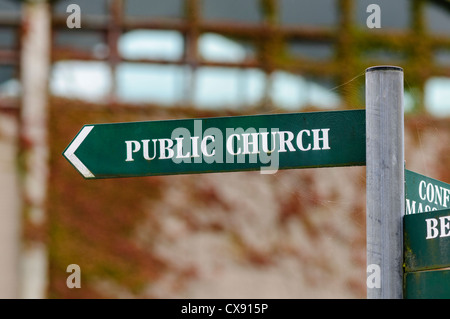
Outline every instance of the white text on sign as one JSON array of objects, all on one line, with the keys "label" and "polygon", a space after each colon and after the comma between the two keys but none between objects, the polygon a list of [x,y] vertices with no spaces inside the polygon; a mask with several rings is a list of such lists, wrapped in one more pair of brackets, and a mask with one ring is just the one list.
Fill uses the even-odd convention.
[{"label": "white text on sign", "polygon": [[443,217],[435,218],[429,218],[425,220],[427,229],[427,235],[426,239],[433,239],[439,237],[449,237],[450,235],[450,216],[441,216]]},{"label": "white text on sign", "polygon": [[446,188],[442,186],[433,184],[433,183],[422,180],[419,184],[418,191],[419,197],[425,204],[418,202],[414,200],[406,199],[406,215],[412,214],[433,211],[443,208],[447,208],[450,201],[450,189]]},{"label": "white text on sign", "polygon": [[[260,162],[271,166],[261,168],[262,174],[275,173],[278,169],[279,160],[278,159],[279,153],[300,151],[302,152],[330,150],[329,136],[330,128],[301,129],[297,132],[285,131],[280,131],[276,128],[271,128],[270,132],[265,128],[257,130],[253,128],[244,129],[240,128],[227,128],[224,137],[222,130],[212,127],[202,130],[202,121],[197,119],[194,123],[194,135],[187,128],[178,128],[173,131],[170,138],[151,138],[125,141],[125,162],[132,162],[138,159],[143,159],[147,161],[170,159],[176,163],[199,163],[203,162],[210,163],[244,163],[247,157],[250,163],[256,163],[259,156]],[[262,170],[267,167],[270,170]]]}]

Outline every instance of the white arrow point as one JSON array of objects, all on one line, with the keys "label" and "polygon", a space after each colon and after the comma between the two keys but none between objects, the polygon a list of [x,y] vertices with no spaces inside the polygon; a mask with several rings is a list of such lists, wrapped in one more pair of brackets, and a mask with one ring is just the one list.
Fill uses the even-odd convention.
[{"label": "white arrow point", "polygon": [[85,126],[80,132],[69,146],[64,153],[64,155],[81,174],[86,178],[94,178],[95,176],[79,159],[75,154],[75,152],[84,140],[94,127],[95,126]]}]

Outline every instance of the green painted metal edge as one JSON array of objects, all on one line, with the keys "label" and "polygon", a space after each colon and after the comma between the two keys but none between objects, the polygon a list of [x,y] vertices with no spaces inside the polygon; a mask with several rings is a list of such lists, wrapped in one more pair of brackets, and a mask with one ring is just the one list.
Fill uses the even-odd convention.
[{"label": "green painted metal edge", "polygon": [[450,269],[439,269],[441,270],[412,272],[405,273],[404,284],[404,299],[450,299]]}]

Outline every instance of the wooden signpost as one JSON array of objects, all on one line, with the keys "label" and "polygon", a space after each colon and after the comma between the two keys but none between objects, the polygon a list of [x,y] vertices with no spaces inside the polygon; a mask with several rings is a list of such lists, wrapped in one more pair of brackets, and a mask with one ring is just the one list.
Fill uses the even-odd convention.
[{"label": "wooden signpost", "polygon": [[371,299],[399,299],[403,297],[403,230],[402,220],[404,212],[404,151],[403,70],[397,67],[382,66],[366,69],[366,205],[367,271],[367,297]]},{"label": "wooden signpost", "polygon": [[450,297],[449,270],[428,271],[440,267],[449,266],[450,210],[439,210],[450,205],[450,187],[446,184],[404,169],[403,74],[403,69],[392,66],[381,66],[366,69],[366,110],[297,113],[123,123],[114,123],[85,125],[63,152],[64,157],[87,179],[178,174],[187,174],[260,170],[262,174],[273,173],[280,169],[366,165],[367,223],[367,298],[382,298],[425,297],[429,296]]}]

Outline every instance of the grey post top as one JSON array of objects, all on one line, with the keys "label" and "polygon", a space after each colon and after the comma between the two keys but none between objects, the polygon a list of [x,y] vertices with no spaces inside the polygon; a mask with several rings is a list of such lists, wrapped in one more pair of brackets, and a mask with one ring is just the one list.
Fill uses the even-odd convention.
[{"label": "grey post top", "polygon": [[403,72],[403,68],[396,66],[385,65],[381,66],[376,66],[370,67],[366,69],[366,74],[367,72],[378,71],[385,71],[383,70],[390,71],[398,71]]}]

